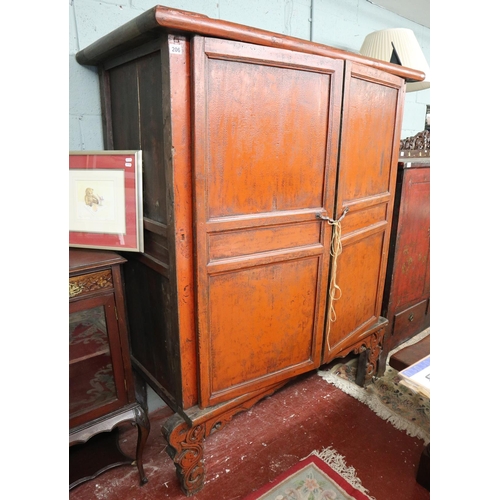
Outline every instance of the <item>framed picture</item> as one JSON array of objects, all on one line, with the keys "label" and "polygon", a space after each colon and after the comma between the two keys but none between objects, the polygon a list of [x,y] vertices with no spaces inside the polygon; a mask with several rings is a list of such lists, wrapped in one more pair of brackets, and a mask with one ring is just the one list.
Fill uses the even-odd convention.
[{"label": "framed picture", "polygon": [[142,185],[142,151],[70,151],[69,156],[69,247],[76,247],[143,252],[143,218]]}]

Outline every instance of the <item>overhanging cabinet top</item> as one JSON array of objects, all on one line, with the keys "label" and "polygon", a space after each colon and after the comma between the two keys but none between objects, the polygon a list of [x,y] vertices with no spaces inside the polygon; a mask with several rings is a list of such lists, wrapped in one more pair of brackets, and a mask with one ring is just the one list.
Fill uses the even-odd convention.
[{"label": "overhanging cabinet top", "polygon": [[162,32],[185,34],[196,34],[246,42],[265,46],[281,48],[299,52],[319,55],[337,59],[348,60],[376,68],[403,78],[407,81],[422,81],[426,77],[423,72],[394,64],[366,57],[353,53],[321,44],[242,25],[236,23],[210,18],[204,15],[162,6],[155,6],[77,53],[76,60],[82,65],[99,65],[108,59],[129,49],[133,49],[147,41],[155,38]]}]

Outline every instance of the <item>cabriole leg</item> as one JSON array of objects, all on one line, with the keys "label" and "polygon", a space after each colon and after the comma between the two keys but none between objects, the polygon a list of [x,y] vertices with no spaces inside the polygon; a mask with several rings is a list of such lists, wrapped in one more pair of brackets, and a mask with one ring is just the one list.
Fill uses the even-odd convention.
[{"label": "cabriole leg", "polygon": [[146,413],[141,406],[135,409],[136,417],[136,421],[138,432],[138,437],[136,451],[136,462],[138,469],[140,477],[140,482],[141,486],[148,482],[148,480],[145,474],[143,464],[143,453],[145,445],[149,435],[150,429],[150,424],[149,419]]}]

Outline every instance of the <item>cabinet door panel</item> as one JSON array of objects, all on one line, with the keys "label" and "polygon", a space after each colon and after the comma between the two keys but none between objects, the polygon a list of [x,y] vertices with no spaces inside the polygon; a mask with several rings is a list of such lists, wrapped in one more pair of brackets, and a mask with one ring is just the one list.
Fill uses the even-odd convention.
[{"label": "cabinet door panel", "polygon": [[403,187],[400,209],[400,223],[398,229],[398,251],[395,256],[394,268],[404,279],[396,280],[392,294],[395,310],[405,304],[409,304],[429,295],[430,291],[430,281],[429,277],[430,265],[430,168],[409,168],[405,173],[406,178]]},{"label": "cabinet door panel", "polygon": [[194,150],[197,281],[201,406],[213,405],[320,366],[328,272],[331,228],[316,218],[317,213],[325,214],[334,194],[343,62],[320,57],[229,41],[196,37],[194,41]]},{"label": "cabinet door panel", "polygon": [[123,406],[128,402],[126,390],[124,383],[124,373],[115,307],[114,295],[106,295],[101,297],[86,299],[70,303],[69,318],[69,382],[70,386],[69,401],[69,416],[70,428],[77,426],[106,414]]},{"label": "cabinet door panel", "polygon": [[335,311],[336,319],[328,324],[325,334],[327,345],[326,352],[335,350],[339,352],[347,347],[358,338],[357,334],[361,333],[372,325],[380,313],[377,308],[377,297],[379,282],[379,272],[384,240],[384,231],[374,230],[370,232],[364,232],[353,237],[344,239],[342,252],[337,264],[337,283],[341,290],[340,298],[333,305]]},{"label": "cabinet door panel", "polygon": [[346,61],[346,71],[343,101],[343,115],[335,216],[339,218],[345,209],[349,210],[341,223],[342,251],[337,259],[336,284],[340,287],[341,297],[333,302],[334,313],[327,322],[323,362],[331,361],[337,354],[360,338],[378,320],[381,310],[384,279],[386,267],[396,180],[400,133],[404,99],[404,81],[398,77]]},{"label": "cabinet door panel", "polygon": [[277,262],[211,275],[209,279],[210,300],[209,311],[211,334],[210,342],[212,353],[212,391],[217,394],[232,393],[235,387],[253,380],[263,378],[298,365],[313,365],[314,316],[310,314],[315,308],[318,273],[318,257],[314,256],[307,259],[295,259],[284,262]]}]

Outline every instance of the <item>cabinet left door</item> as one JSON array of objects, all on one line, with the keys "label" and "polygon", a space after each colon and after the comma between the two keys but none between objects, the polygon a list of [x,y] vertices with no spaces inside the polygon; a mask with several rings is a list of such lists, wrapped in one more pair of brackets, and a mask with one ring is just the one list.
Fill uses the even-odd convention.
[{"label": "cabinet left door", "polygon": [[127,391],[121,352],[119,330],[115,304],[115,298],[113,292],[95,297],[78,300],[69,304],[69,425],[73,428],[105,415],[112,411],[116,410],[128,403]]},{"label": "cabinet left door", "polygon": [[256,391],[318,367],[321,356],[331,233],[331,228],[317,217],[329,215],[334,196],[342,87],[343,61],[232,41],[195,37],[193,45],[194,141],[194,166],[197,297],[201,406],[210,406]]}]

